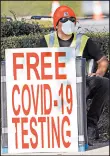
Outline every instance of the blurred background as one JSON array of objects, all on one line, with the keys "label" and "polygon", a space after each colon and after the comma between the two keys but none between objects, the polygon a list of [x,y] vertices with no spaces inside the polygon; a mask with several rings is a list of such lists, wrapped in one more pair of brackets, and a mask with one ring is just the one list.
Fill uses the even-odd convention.
[{"label": "blurred background", "polygon": [[[52,11],[52,7],[57,7],[59,5],[67,5],[71,7],[75,12],[77,16],[90,16],[92,17],[96,11],[99,12],[100,12],[105,16],[109,16],[109,1],[1,1],[1,12],[2,16],[4,15],[8,16],[12,16],[11,12],[10,12],[11,10],[15,12],[17,17],[22,16],[42,15],[50,15]],[[53,4],[55,6],[52,6],[52,2]]]},{"label": "blurred background", "polygon": [[[3,16],[5,14],[7,16],[12,16],[12,13],[11,15],[10,10],[13,10],[16,14],[18,16],[24,16],[39,15],[50,15],[52,7],[52,2],[54,1],[2,1],[1,4],[1,11]],[[67,5],[73,8],[77,15],[77,16],[81,16],[82,14],[82,12],[81,7],[82,3],[81,1],[77,2],[79,1],[59,1],[60,5]],[[54,2],[56,2],[55,0]]]},{"label": "blurred background", "polygon": [[104,29],[105,27],[106,31],[109,31],[109,1],[1,1],[1,13],[2,19],[7,18],[8,21],[13,20],[24,20],[29,23],[36,22],[40,24],[40,25],[44,25],[46,27],[51,27],[53,26],[52,22],[53,20],[52,16],[53,16],[55,10],[61,5],[66,5],[72,8],[74,11],[76,15],[78,21],[77,26],[79,27],[83,27],[83,29],[87,29],[92,30],[90,29],[92,28],[87,26],[92,26],[93,31],[98,31],[96,30],[103,31],[103,27]]}]

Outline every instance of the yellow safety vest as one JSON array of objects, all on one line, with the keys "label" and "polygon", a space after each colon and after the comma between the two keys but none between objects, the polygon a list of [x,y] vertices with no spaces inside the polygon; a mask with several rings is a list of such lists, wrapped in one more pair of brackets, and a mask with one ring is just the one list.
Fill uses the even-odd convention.
[{"label": "yellow safety vest", "polygon": [[[70,46],[70,47],[74,47],[75,48],[76,56],[82,56],[83,54],[84,49],[86,45],[87,41],[89,38],[89,37],[80,33],[78,34],[74,33],[74,38]],[[59,43],[56,31],[54,32],[53,32],[49,34],[44,36],[47,43],[48,47],[60,47],[59,44]],[[87,64],[87,71],[90,72],[91,72],[94,61],[93,63],[93,59],[92,59],[88,61]]]}]

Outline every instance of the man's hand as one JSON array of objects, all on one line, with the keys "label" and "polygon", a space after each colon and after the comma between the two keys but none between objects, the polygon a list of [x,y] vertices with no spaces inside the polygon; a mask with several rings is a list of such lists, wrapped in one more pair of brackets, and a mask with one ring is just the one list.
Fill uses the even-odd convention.
[{"label": "man's hand", "polygon": [[103,76],[98,73],[90,73],[87,75],[91,77],[94,76]]},{"label": "man's hand", "polygon": [[98,61],[97,60],[98,66],[96,73],[90,73],[87,75],[91,77],[94,76],[99,76],[103,77],[105,74],[107,70],[108,66],[108,61],[106,57],[105,56],[103,57]]}]

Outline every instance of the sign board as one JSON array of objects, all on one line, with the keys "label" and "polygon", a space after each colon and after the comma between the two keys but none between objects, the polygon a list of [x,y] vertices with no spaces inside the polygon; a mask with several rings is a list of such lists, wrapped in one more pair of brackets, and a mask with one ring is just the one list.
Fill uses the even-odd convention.
[{"label": "sign board", "polygon": [[72,48],[21,48],[19,49],[6,49],[6,73],[7,95],[7,102],[8,124],[8,153],[19,153],[42,152],[71,152],[78,151],[78,139],[77,116],[77,110],[76,87],[76,79],[75,56],[75,50]]}]

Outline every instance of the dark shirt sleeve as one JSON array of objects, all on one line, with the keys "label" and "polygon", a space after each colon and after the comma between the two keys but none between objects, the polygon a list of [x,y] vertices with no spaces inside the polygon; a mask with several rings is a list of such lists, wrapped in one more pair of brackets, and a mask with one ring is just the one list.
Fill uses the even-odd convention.
[{"label": "dark shirt sleeve", "polygon": [[102,52],[97,44],[93,41],[91,40],[93,39],[89,38],[86,45],[84,50],[83,57],[87,59],[87,60],[90,59],[94,59],[96,61],[100,60],[103,56],[105,56],[103,52]]},{"label": "dark shirt sleeve", "polygon": [[40,47],[48,47],[46,41],[44,37],[40,39]]}]

